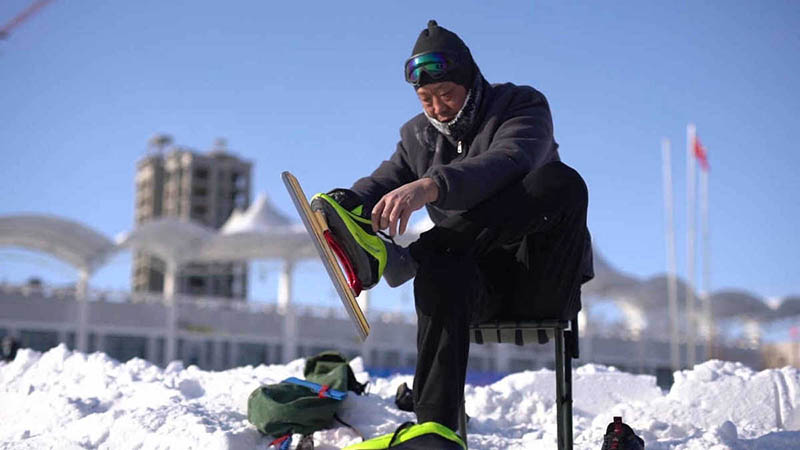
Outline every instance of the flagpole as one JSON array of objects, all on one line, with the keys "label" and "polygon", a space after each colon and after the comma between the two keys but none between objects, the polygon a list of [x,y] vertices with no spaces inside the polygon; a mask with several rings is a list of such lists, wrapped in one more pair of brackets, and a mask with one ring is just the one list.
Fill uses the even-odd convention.
[{"label": "flagpole", "polygon": [[695,305],[694,296],[695,274],[695,251],[696,221],[695,217],[696,203],[696,166],[694,152],[694,146],[696,135],[696,127],[690,123],[687,127],[687,274],[686,297],[686,319],[687,365],[690,369],[696,362],[695,333]]},{"label": "flagpole", "polygon": [[672,181],[671,158],[670,141],[666,138],[661,141],[662,155],[662,166],[664,201],[665,232],[668,284],[668,308],[670,331],[670,346],[671,366],[673,371],[680,370],[680,359],[677,294],[676,259],[674,224],[673,185]]},{"label": "flagpole", "polygon": [[710,297],[710,286],[711,282],[710,265],[710,236],[708,210],[709,205],[708,198],[708,180],[709,170],[705,162],[703,168],[700,173],[701,195],[701,222],[702,244],[703,248],[702,253],[702,288],[701,295],[703,310],[703,316],[706,328],[705,359],[712,359],[713,339],[715,330],[713,325],[712,308]]}]

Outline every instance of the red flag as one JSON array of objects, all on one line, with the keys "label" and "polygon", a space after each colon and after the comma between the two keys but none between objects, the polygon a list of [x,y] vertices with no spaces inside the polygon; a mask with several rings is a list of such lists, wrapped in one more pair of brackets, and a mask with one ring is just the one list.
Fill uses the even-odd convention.
[{"label": "red flag", "polygon": [[699,162],[702,169],[708,172],[710,168],[707,157],[707,151],[705,147],[700,142],[699,138],[695,137],[694,148],[694,154]]}]

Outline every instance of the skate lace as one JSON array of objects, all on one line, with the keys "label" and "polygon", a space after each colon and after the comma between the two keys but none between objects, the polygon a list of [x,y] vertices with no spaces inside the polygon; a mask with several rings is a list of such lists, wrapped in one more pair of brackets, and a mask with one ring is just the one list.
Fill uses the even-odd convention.
[{"label": "skate lace", "polygon": [[381,230],[378,230],[377,233],[378,234],[384,238],[386,240],[390,241],[393,245],[397,245],[397,244],[393,238],[388,234]]}]

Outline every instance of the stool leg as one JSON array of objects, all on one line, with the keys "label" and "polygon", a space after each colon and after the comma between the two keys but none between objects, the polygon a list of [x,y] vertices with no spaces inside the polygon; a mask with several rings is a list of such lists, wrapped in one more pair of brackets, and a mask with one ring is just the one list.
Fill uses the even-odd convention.
[{"label": "stool leg", "polygon": [[466,417],[465,408],[465,401],[463,398],[460,407],[458,423],[458,433],[464,443],[466,448],[468,448],[467,437]]},{"label": "stool leg", "polygon": [[565,358],[564,365],[565,368],[564,373],[565,386],[564,393],[564,421],[565,443],[565,449],[569,450],[573,450],[573,423],[572,408],[573,404],[572,389],[572,358],[570,354],[567,354]]},{"label": "stool leg", "polygon": [[[571,382],[567,377],[571,377],[571,373],[567,376],[566,369],[566,353],[564,335],[564,330],[558,327],[555,331],[556,393],[558,446],[559,450],[572,450],[571,421]],[[568,397],[567,393],[568,389],[570,393]],[[570,417],[566,417],[569,413]]]}]

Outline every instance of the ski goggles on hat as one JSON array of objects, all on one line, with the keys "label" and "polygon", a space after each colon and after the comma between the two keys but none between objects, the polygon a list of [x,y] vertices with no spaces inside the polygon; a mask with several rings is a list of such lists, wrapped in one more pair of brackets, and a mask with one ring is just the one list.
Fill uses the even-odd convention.
[{"label": "ski goggles on hat", "polygon": [[430,77],[435,80],[441,79],[450,71],[457,67],[458,60],[454,55],[442,52],[430,52],[415,55],[408,59],[405,64],[405,78],[408,83],[415,85],[419,85],[422,74],[425,73]]}]

